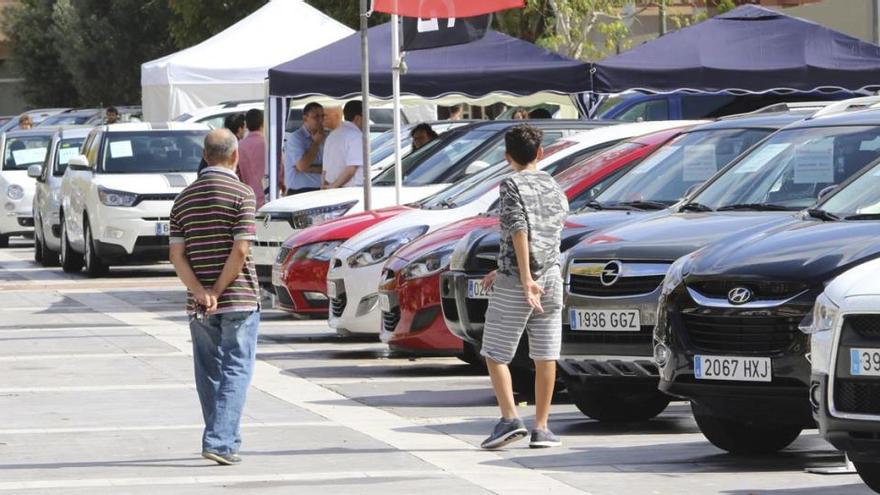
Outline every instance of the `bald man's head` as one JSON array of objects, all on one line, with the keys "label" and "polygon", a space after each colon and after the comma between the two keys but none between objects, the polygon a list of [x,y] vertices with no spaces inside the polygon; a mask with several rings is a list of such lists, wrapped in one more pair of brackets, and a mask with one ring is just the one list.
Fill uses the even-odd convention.
[{"label": "bald man's head", "polygon": [[238,163],[238,141],[235,135],[227,129],[222,128],[212,130],[206,135],[204,143],[204,157],[209,166],[222,166],[228,168],[235,168]]}]

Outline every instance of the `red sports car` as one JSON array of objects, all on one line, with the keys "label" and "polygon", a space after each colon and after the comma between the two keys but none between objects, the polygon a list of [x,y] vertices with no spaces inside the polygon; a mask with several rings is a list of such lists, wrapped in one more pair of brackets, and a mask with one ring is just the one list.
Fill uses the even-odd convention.
[{"label": "red sports car", "polygon": [[[440,274],[447,270],[455,244],[473,230],[497,225],[497,217],[482,215],[446,227],[424,236],[402,248],[386,263],[380,288],[379,305],[383,312],[383,327],[379,337],[393,349],[419,355],[459,355],[471,363],[479,358],[463,346],[462,341],[450,333],[443,320],[439,288]],[[568,197],[572,211],[582,207],[602,189],[632,168],[644,157],[682,132],[685,128],[677,128],[627,140],[601,153],[591,156],[555,177]]]}]

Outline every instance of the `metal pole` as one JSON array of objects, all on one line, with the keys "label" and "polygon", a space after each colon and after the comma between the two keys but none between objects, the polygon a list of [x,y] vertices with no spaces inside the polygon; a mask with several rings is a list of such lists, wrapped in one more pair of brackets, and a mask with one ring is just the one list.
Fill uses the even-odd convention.
[{"label": "metal pole", "polygon": [[659,32],[660,36],[666,35],[667,31],[667,27],[666,4],[666,0],[660,0],[659,5],[659,22],[660,20]]},{"label": "metal pole", "polygon": [[360,0],[360,9],[361,15],[360,20],[361,42],[362,70],[362,91],[363,113],[362,121],[363,147],[363,165],[362,170],[363,174],[364,210],[368,211],[372,209],[371,200],[371,174],[370,151],[370,113],[369,82],[368,19],[369,11],[368,0]]},{"label": "metal pole", "polygon": [[393,135],[395,150],[395,196],[397,205],[401,204],[402,173],[401,150],[400,121],[400,61],[399,26],[399,17],[396,13],[391,16],[392,30],[392,45],[391,49],[392,71],[393,105]]},{"label": "metal pole", "polygon": [[874,0],[872,3],[872,40],[874,44],[880,44],[880,0]]}]

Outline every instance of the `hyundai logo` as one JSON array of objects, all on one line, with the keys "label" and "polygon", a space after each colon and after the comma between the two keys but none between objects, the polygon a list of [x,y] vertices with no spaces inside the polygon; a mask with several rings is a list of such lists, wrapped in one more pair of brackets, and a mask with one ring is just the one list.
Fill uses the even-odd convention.
[{"label": "hyundai logo", "polygon": [[616,283],[620,277],[622,269],[620,262],[616,261],[610,261],[604,266],[600,275],[600,282],[605,286],[610,286]]},{"label": "hyundai logo", "polygon": [[753,294],[751,290],[747,288],[743,287],[737,287],[732,289],[728,293],[728,299],[730,303],[735,304],[744,304],[751,300]]}]

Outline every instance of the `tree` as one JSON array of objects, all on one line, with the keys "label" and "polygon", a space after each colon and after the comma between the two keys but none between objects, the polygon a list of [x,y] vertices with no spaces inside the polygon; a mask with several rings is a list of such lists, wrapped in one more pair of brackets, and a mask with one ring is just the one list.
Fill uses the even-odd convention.
[{"label": "tree", "polygon": [[626,12],[623,7],[634,2],[627,0],[546,0],[552,12],[552,33],[541,40],[542,44],[564,55],[578,59],[592,59],[599,58],[605,53],[597,44],[597,40],[603,40],[604,49],[609,50],[619,47],[626,48],[626,41],[629,31],[623,20],[635,15],[636,11]]},{"label": "tree", "polygon": [[62,63],[61,55],[56,48],[51,32],[48,28],[53,10],[54,0],[24,0],[17,4],[13,4],[6,8],[0,16],[3,20],[3,30],[6,34],[11,50],[12,60],[26,81],[21,87],[22,95],[29,105],[53,107],[75,104],[78,100],[78,95],[71,76]]},{"label": "tree", "polygon": [[[360,0],[306,0],[306,3],[320,10],[330,17],[351,28],[357,30],[360,28]],[[373,26],[390,21],[390,15],[382,13],[373,12],[368,20],[368,25]]]},{"label": "tree", "polygon": [[167,0],[173,15],[169,28],[176,47],[182,49],[196,44],[216,34],[249,15],[265,4],[268,0],[228,0],[205,2],[194,0]]}]

